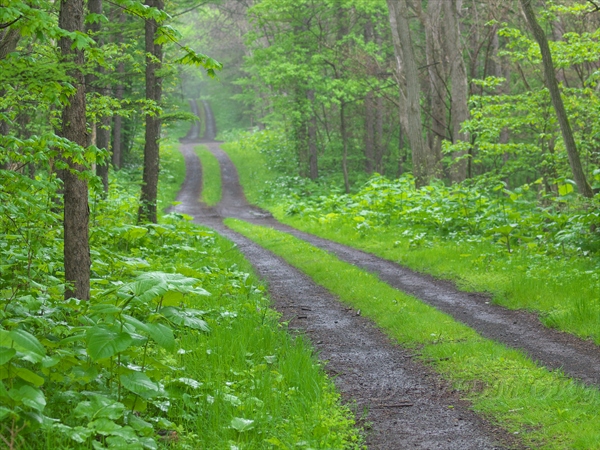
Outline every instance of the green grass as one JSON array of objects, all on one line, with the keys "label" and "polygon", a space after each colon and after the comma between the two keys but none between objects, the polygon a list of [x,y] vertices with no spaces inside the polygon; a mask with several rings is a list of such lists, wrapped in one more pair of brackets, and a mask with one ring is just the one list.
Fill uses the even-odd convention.
[{"label": "green grass", "polygon": [[196,153],[200,159],[202,167],[202,184],[201,199],[207,206],[213,206],[219,203],[222,194],[221,177],[219,164],[217,158],[204,146],[199,146],[195,148]]},{"label": "green grass", "polygon": [[559,329],[600,344],[600,277],[597,260],[582,257],[560,258],[543,255],[521,248],[509,255],[505,247],[491,243],[455,242],[429,236],[421,243],[403,235],[394,228],[358,229],[357,224],[340,219],[328,220],[325,211],[321,215],[304,215],[292,216],[286,215],[288,203],[277,195],[277,187],[273,184],[279,174],[270,170],[264,156],[255,149],[235,142],[223,146],[238,169],[240,181],[249,200],[271,211],[278,220],[301,230],[372,253],[383,258],[397,262],[418,271],[454,281],[461,290],[491,293],[494,302],[511,309],[523,309],[539,313],[542,322],[547,326]]},{"label": "green grass", "polygon": [[519,436],[530,445],[550,449],[589,449],[600,448],[600,392],[594,388],[588,388],[566,377],[558,371],[552,372],[538,366],[521,353],[481,337],[474,331],[433,308],[381,282],[374,276],[338,260],[329,254],[287,234],[228,218],[226,224],[275,253],[310,276],[317,282],[372,319],[392,337],[404,346],[416,349],[424,360],[429,362],[473,403],[474,409]]},{"label": "green grass", "polygon": [[375,233],[361,232],[354,226],[341,223],[324,224],[304,218],[286,216],[280,208],[275,210],[275,216],[281,221],[304,231],[369,252],[388,260],[394,261],[418,271],[454,281],[460,289],[473,292],[487,292],[491,294],[494,302],[511,309],[523,309],[538,312],[544,324],[600,343],[600,285],[598,272],[593,261],[583,258],[557,259],[534,254],[521,250],[511,254],[490,243],[455,243],[437,239],[430,245],[415,245],[408,239],[398,235],[393,229],[379,230]]},{"label": "green grass", "polygon": [[178,122],[178,124],[167,130],[167,138],[161,142],[160,155],[160,168],[158,189],[157,208],[159,214],[164,213],[164,210],[172,205],[185,179],[185,163],[183,155],[179,151],[179,137],[184,136],[189,125],[183,122]]},{"label": "green grass", "polygon": [[[255,275],[247,275],[252,269],[228,240],[217,238],[215,242],[221,253],[226,254],[230,268],[226,270],[211,269],[212,286],[206,286],[212,295],[201,302],[190,306],[210,312],[208,321],[213,331],[207,336],[184,339],[182,346],[190,351],[181,357],[180,366],[185,368],[185,376],[203,381],[203,386],[192,395],[181,409],[173,412],[174,417],[186,417],[187,427],[198,430],[199,448],[230,448],[233,444],[243,448],[350,448],[359,441],[358,435],[352,427],[354,422],[348,409],[340,406],[339,397],[314,357],[312,350],[302,338],[291,336],[279,322],[279,315],[271,310],[262,285]],[[187,275],[208,278],[200,261],[184,271]],[[237,418],[254,421],[247,431],[240,432],[231,426]]]},{"label": "green grass", "polygon": [[276,179],[278,175],[268,170],[268,161],[264,154],[254,151],[250,151],[243,146],[232,143],[225,143],[220,146],[228,155],[236,167],[241,185],[243,186],[246,197],[250,203],[258,205],[265,205],[263,194]]}]

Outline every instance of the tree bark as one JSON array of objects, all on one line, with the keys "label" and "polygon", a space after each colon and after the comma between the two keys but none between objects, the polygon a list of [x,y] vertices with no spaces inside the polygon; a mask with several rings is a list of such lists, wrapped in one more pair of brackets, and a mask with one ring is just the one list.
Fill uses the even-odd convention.
[{"label": "tree bark", "polygon": [[346,123],[345,110],[345,104],[342,100],[340,103],[340,125],[341,133],[343,148],[342,163],[342,167],[344,182],[345,191],[347,194],[350,193],[350,189],[348,171],[347,165],[348,145],[348,140]]},{"label": "tree bark", "polygon": [[521,5],[527,21],[540,48],[541,52],[546,84],[549,90],[552,102],[560,127],[569,162],[575,182],[581,194],[589,198],[593,197],[593,192],[586,178],[583,170],[571,127],[568,118],[561,95],[547,38],[543,30],[537,21],[535,14],[531,5],[531,0],[520,0]]},{"label": "tree bark", "polygon": [[435,175],[438,176],[442,174],[441,162],[442,158],[442,143],[447,137],[447,88],[445,84],[447,76],[446,68],[447,64],[444,57],[444,53],[441,49],[442,26],[441,22],[442,0],[430,0],[425,14],[421,17],[425,30],[426,42],[426,61],[428,73],[429,90],[428,94],[430,106],[430,124],[428,135],[428,146],[431,150]]},{"label": "tree bark", "polygon": [[316,114],[314,110],[315,93],[312,89],[307,91],[307,98],[310,103],[310,116],[307,122],[308,132],[308,148],[309,170],[309,176],[312,180],[316,180],[318,177],[318,158],[317,135],[317,121]]},{"label": "tree bark", "polygon": [[[469,138],[468,134],[460,132],[462,123],[469,119],[468,100],[468,84],[466,68],[463,56],[463,48],[461,39],[459,16],[462,0],[443,0],[446,25],[446,40],[450,61],[451,87],[451,113],[452,139],[453,143],[462,142],[468,142]],[[467,177],[467,160],[464,159],[465,151],[454,152],[453,157],[459,160],[453,163],[450,172],[450,177],[453,182],[461,182]]]},{"label": "tree bark", "polygon": [[[90,258],[88,232],[89,213],[88,200],[88,183],[80,175],[86,168],[76,163],[66,154],[65,160],[70,168],[63,171],[64,195],[64,254],[65,280],[68,286],[65,291],[65,299],[75,297],[79,299],[88,300],[90,296]],[[62,112],[62,126],[61,135],[80,146],[85,146],[89,143],[86,128],[86,108],[84,84],[84,79],[80,68],[84,63],[84,56],[82,50],[71,50],[71,39],[64,37],[59,40],[59,45],[64,61],[75,63],[75,67],[69,74],[74,80],[75,92]],[[84,9],[83,0],[62,0],[60,4],[59,27],[69,32],[84,30]]]},{"label": "tree bark", "polygon": [[[18,28],[9,28],[0,30],[0,60],[6,58],[7,55],[15,50],[21,35]],[[8,122],[0,120],[0,135],[8,135],[10,131],[10,126]],[[8,166],[8,162],[0,162],[0,169],[4,169]],[[5,90],[0,88],[0,97],[5,96]],[[5,112],[9,110],[4,110]]]},{"label": "tree bark", "polygon": [[412,39],[410,34],[408,16],[408,6],[405,0],[387,0],[389,11],[389,18],[393,36],[397,67],[399,72],[404,74],[406,81],[406,91],[408,126],[406,130],[412,153],[413,174],[416,186],[421,187],[427,184],[432,176],[432,172],[428,162],[429,152],[425,144],[422,133],[422,124],[420,102],[420,88],[418,70],[414,54]]},{"label": "tree bark", "polygon": [[[372,174],[375,169],[375,108],[374,95],[372,91],[368,91],[365,97],[364,104],[365,124],[364,122],[364,139],[365,172],[368,174]],[[374,37],[374,28],[371,20],[367,20],[365,27],[365,42],[372,42]],[[369,60],[367,63],[367,72],[369,76],[373,76],[376,71],[376,67],[373,61]]]},{"label": "tree bark", "polygon": [[[157,223],[157,194],[159,170],[159,142],[161,126],[161,121],[158,112],[154,111],[146,114],[145,144],[144,151],[144,166],[140,205],[137,221]],[[154,43],[158,27],[156,20],[146,20],[145,30],[146,66],[146,99],[152,101],[158,108],[162,95],[162,80],[157,74],[162,65],[162,45]],[[146,0],[146,5],[162,10],[164,6],[163,0]]]}]

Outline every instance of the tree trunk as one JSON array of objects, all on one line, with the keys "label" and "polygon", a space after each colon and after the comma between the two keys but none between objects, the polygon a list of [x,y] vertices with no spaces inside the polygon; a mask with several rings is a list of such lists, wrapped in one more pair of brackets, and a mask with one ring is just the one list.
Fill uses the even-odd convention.
[{"label": "tree trunk", "polygon": [[375,113],[375,107],[374,103],[373,92],[369,91],[365,96],[364,105],[365,123],[364,140],[365,172],[368,174],[372,174],[375,169]]},{"label": "tree trunk", "polygon": [[[462,123],[469,119],[468,100],[468,85],[467,74],[463,56],[463,47],[461,41],[459,14],[462,2],[462,0],[445,0],[443,1],[446,24],[445,28],[446,34],[446,40],[450,61],[451,85],[451,115],[452,137],[453,143],[462,142],[468,142],[470,136],[460,131]],[[466,178],[467,172],[467,162],[464,151],[453,153],[453,157],[459,161],[453,163],[450,172],[450,177],[453,182],[461,182]]]},{"label": "tree trunk", "polygon": [[[157,194],[159,170],[159,142],[161,126],[160,116],[156,110],[146,114],[145,144],[144,151],[144,168],[138,222],[157,223]],[[162,80],[157,74],[162,65],[162,45],[154,43],[158,26],[156,20],[146,20],[145,30],[146,66],[146,99],[159,106],[162,95]],[[162,10],[164,6],[163,0],[146,0],[146,5]]]},{"label": "tree trunk", "polygon": [[[122,150],[123,146],[122,143],[123,137],[122,133],[123,127],[123,119],[121,115],[116,115],[113,117],[112,140],[112,162],[116,169],[122,169]],[[123,99],[124,93],[124,88],[121,79],[115,89],[115,98],[119,101]],[[117,74],[122,76],[124,72],[124,62],[119,62],[117,69]]]},{"label": "tree trunk", "polygon": [[[110,122],[108,118],[101,117],[99,122],[94,124],[96,131],[96,141],[95,145],[100,149],[109,149],[110,144],[109,140],[110,132],[107,128]],[[108,192],[108,183],[109,161],[107,160],[102,163],[96,163],[96,174],[102,181],[104,194]],[[92,73],[86,76],[86,86],[88,91],[94,91],[102,95],[108,95],[107,89],[98,85],[98,77]],[[102,39],[99,35],[101,28],[101,22],[97,21],[88,25],[88,30],[93,33],[93,38],[99,48],[103,45]],[[102,0],[88,0],[88,7],[89,13],[101,15],[103,11],[103,7]],[[101,74],[105,71],[103,68],[99,66],[95,69]]]},{"label": "tree trunk", "polygon": [[[64,193],[64,254],[65,280],[68,285],[65,291],[65,299],[73,297],[85,300],[90,298],[90,258],[88,232],[89,213],[88,200],[88,182],[79,175],[86,169],[82,165],[75,163],[70,157],[65,156],[69,169],[63,171]],[[64,108],[62,114],[62,136],[82,146],[86,146],[88,139],[86,128],[86,106],[83,74],[79,69],[84,63],[83,51],[71,49],[72,41],[68,38],[64,37],[59,40],[59,45],[64,61],[75,63],[75,68],[70,72],[76,91]],[[70,32],[78,31],[83,33],[84,27],[84,11],[83,0],[63,0],[60,4],[59,27]]]},{"label": "tree trunk", "polygon": [[340,125],[343,148],[342,166],[344,181],[345,192],[348,194],[350,191],[349,179],[347,165],[348,144],[348,140],[346,124],[345,111],[345,103],[342,101],[340,104]]},{"label": "tree trunk", "polygon": [[310,103],[310,117],[307,123],[308,129],[308,148],[309,170],[309,176],[312,180],[316,180],[318,177],[318,158],[317,135],[317,122],[316,113],[314,109],[315,94],[314,90],[308,90],[307,97]]},{"label": "tree trunk", "polygon": [[[18,28],[9,28],[0,30],[0,60],[5,58],[7,55],[15,50],[21,35]],[[0,120],[0,135],[8,135],[10,130],[10,126],[8,122]],[[8,166],[8,162],[0,162],[0,170]],[[5,90],[0,88],[0,97],[5,96]],[[2,112],[8,111],[7,109]]]},{"label": "tree trunk", "polygon": [[569,162],[573,175],[574,179],[581,194],[589,198],[593,197],[593,192],[584,174],[579,155],[568,118],[560,92],[554,68],[552,57],[547,39],[543,30],[537,21],[536,17],[531,5],[531,0],[520,0],[521,5],[528,23],[539,46],[541,51],[545,77],[545,81],[550,93],[551,98],[560,127]]},{"label": "tree trunk", "polygon": [[427,6],[426,14],[422,15],[421,19],[425,28],[426,42],[426,60],[429,82],[430,120],[431,125],[428,134],[428,146],[431,150],[435,175],[439,177],[442,173],[441,161],[442,157],[442,143],[447,137],[447,108],[446,104],[447,90],[445,83],[447,76],[446,65],[441,48],[441,41],[442,27],[440,20],[443,0],[430,0]]},{"label": "tree trunk", "polygon": [[406,0],[387,0],[389,11],[389,18],[392,29],[398,71],[404,74],[406,81],[406,90],[408,125],[406,131],[411,148],[412,154],[413,174],[417,188],[428,184],[432,175],[428,162],[429,152],[425,144],[422,133],[422,125],[420,103],[420,90],[418,70],[414,54],[412,39],[410,34],[408,16],[408,8]]},{"label": "tree trunk", "polygon": [[[365,97],[364,104],[365,124],[364,122],[364,139],[365,172],[368,174],[372,174],[375,169],[375,108],[374,95],[372,91],[368,91]],[[367,20],[365,27],[365,42],[373,42],[374,32],[372,20]],[[372,77],[376,71],[376,66],[370,58],[367,63],[367,74]]]},{"label": "tree trunk", "polygon": [[[122,129],[123,131],[123,118],[119,115],[113,115],[112,140],[112,160],[113,166],[117,169],[121,169],[123,157],[122,153],[123,145],[122,141],[123,139]],[[114,95],[117,100],[122,100],[124,96],[124,89],[123,80],[125,69],[124,62],[120,61],[117,66],[117,77],[119,81],[115,89]],[[122,12],[120,8],[116,8],[112,11],[116,13],[119,23],[123,23],[126,17]],[[116,43],[121,44],[123,40],[122,33],[117,33],[116,38]]]}]

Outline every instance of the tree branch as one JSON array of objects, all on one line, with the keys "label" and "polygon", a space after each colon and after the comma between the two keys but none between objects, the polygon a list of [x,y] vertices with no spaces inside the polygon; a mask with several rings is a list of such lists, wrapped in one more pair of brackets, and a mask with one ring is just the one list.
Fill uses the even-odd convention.
[{"label": "tree branch", "polygon": [[4,24],[0,24],[0,29],[4,29],[9,27],[15,23],[23,17],[22,15],[20,16],[14,20],[8,23]]}]

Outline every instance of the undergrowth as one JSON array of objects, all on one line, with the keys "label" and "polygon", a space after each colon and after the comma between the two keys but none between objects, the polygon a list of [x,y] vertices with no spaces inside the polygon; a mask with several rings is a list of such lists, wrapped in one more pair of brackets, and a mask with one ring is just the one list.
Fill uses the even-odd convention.
[{"label": "undergrowth", "polygon": [[241,182],[250,200],[272,211],[278,219],[299,229],[368,251],[418,270],[455,281],[462,289],[491,292],[495,302],[511,308],[537,311],[545,324],[600,343],[600,238],[598,197],[588,203],[575,196],[572,185],[565,179],[557,193],[546,193],[539,182],[510,189],[500,180],[492,178],[474,180],[448,187],[439,182],[416,190],[409,174],[397,180],[389,180],[376,174],[366,183],[356,187],[353,194],[344,194],[325,180],[318,183],[286,175],[290,170],[277,162],[277,156],[286,149],[268,132],[262,137],[253,135],[224,146],[238,168]]},{"label": "undergrowth", "polygon": [[[139,193],[139,172],[123,170],[111,176],[111,187],[107,199],[93,190],[91,208],[92,300],[63,300],[62,223],[55,204],[60,185],[55,176],[39,170],[34,181],[20,172],[0,170],[0,248],[4,256],[0,265],[0,448],[17,449],[77,448],[180,449],[359,448],[360,440],[349,410],[340,405],[339,398],[302,338],[290,336],[265,297],[264,288],[231,243],[191,223],[182,215],[166,215],[159,224],[136,225]],[[162,208],[170,203],[182,179],[182,162],[172,146],[165,146],[161,176]]]}]

